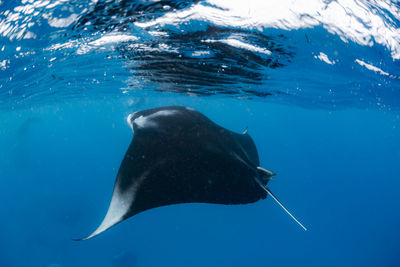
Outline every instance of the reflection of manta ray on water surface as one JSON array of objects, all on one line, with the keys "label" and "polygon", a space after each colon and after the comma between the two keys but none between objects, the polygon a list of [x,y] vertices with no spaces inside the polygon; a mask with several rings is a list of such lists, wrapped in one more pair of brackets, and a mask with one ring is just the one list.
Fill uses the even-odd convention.
[{"label": "reflection of manta ray on water surface", "polygon": [[259,166],[259,160],[257,150],[253,141],[246,131],[242,134],[232,132],[217,125],[200,113],[190,108],[173,106],[152,109],[136,112],[128,116],[128,122],[134,131],[134,137],[121,164],[115,184],[111,202],[107,213],[101,225],[90,235],[82,240],[96,236],[118,223],[134,215],[146,210],[167,205],[185,203],[247,204],[255,202],[269,195],[305,230],[304,226],[289,213],[266,186],[268,182],[275,174]]}]

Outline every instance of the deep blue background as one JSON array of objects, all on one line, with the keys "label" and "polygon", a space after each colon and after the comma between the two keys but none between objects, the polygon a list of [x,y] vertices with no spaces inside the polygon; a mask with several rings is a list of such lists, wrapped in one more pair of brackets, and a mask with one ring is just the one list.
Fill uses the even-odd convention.
[{"label": "deep blue background", "polygon": [[[372,110],[347,109],[338,111],[316,110],[278,104],[215,98],[159,97],[155,93],[154,97],[110,100],[77,101],[1,113],[0,149],[0,197],[1,231],[0,256],[1,266],[47,266],[54,263],[64,266],[141,266],[399,266],[400,232],[398,228],[400,217],[398,211],[400,178],[400,123],[395,114]],[[277,173],[269,187],[310,230],[304,233],[270,198],[254,204],[233,206],[198,204],[177,205],[150,210],[133,217],[92,240],[75,243],[71,239],[87,235],[99,224],[106,212],[117,170],[132,137],[131,130],[125,120],[127,114],[135,110],[171,104],[187,105],[199,110],[224,127],[240,132],[247,126],[258,147],[262,165]]]}]

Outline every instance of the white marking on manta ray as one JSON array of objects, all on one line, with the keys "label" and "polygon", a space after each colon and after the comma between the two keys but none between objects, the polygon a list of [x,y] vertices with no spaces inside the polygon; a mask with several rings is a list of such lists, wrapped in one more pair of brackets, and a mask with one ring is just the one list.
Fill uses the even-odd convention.
[{"label": "white marking on manta ray", "polygon": [[152,119],[153,119],[160,116],[168,116],[176,114],[179,111],[175,110],[161,110],[145,117],[146,116],[141,115],[132,122],[140,128],[151,127],[155,127],[157,126],[156,122],[152,121]]},{"label": "white marking on manta ray", "polygon": [[160,116],[167,116],[175,114],[179,111],[176,110],[163,110],[156,112],[148,116],[148,118],[152,118]]},{"label": "white marking on manta ray", "polygon": [[133,121],[137,126],[137,127],[141,128],[150,127],[154,127],[157,125],[153,122],[149,121],[149,119],[141,115],[142,116],[140,116]]},{"label": "white marking on manta ray", "polygon": [[92,234],[82,240],[91,238],[103,232],[123,220],[123,217],[128,211],[135,199],[137,190],[143,181],[148,175],[149,171],[146,171],[141,175],[133,185],[124,192],[120,192],[119,188],[119,184],[115,184],[115,189],[112,196],[112,199],[105,217],[100,225]]}]

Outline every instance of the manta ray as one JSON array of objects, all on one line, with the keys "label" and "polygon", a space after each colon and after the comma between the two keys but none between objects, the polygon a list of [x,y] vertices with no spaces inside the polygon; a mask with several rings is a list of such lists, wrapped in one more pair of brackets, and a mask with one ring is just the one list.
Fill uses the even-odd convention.
[{"label": "manta ray", "polygon": [[126,118],[134,133],[133,138],[120,166],[116,179],[110,205],[103,221],[93,233],[86,237],[78,240],[85,240],[93,237],[105,231],[111,227],[141,212],[154,208],[169,205],[183,203],[243,204],[252,203],[270,196],[305,230],[307,230],[281,203],[268,188],[267,184],[275,174],[260,165],[257,149],[254,142],[246,130],[241,134],[235,133],[216,124],[201,113],[191,108],[178,106],[169,106],[134,112]]}]

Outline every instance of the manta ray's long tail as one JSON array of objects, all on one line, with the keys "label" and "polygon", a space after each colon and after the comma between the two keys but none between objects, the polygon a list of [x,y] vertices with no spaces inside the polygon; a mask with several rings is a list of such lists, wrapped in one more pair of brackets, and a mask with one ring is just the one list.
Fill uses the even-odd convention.
[{"label": "manta ray's long tail", "polygon": [[[257,183],[273,198],[291,218],[301,227],[303,228],[303,230],[307,231],[307,228],[296,218],[292,215],[289,211],[278,199],[271,191],[269,188],[268,188],[257,179],[256,178]],[[258,167],[258,169],[266,170],[264,168]],[[270,171],[267,172],[271,173]]]},{"label": "manta ray's long tail", "polygon": [[291,214],[288,210],[277,198],[266,186],[265,188],[264,188],[267,193],[283,208],[286,213],[306,231],[307,231],[307,228],[297,219]]}]

